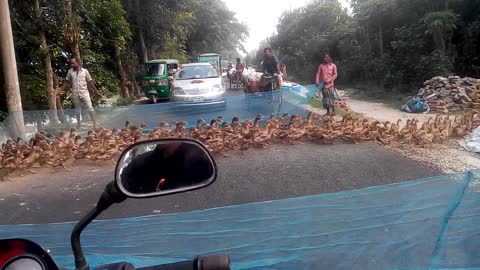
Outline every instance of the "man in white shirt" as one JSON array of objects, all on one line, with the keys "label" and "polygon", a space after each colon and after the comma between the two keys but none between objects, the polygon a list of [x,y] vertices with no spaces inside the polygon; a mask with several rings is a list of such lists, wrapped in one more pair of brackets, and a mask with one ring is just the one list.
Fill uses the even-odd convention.
[{"label": "man in white shirt", "polygon": [[89,88],[94,91],[96,95],[101,96],[100,92],[96,88],[92,79],[87,69],[82,68],[78,60],[79,59],[72,58],[70,61],[71,69],[69,69],[66,77],[66,81],[59,87],[57,91],[57,95],[61,94],[65,89],[66,85],[71,85],[72,89],[72,101],[74,106],[76,110],[76,116],[78,125],[78,129],[80,129],[81,123],[81,114],[84,109],[88,110],[90,116],[92,120],[94,129],[96,128],[95,112],[91,100],[90,95],[88,90]]}]

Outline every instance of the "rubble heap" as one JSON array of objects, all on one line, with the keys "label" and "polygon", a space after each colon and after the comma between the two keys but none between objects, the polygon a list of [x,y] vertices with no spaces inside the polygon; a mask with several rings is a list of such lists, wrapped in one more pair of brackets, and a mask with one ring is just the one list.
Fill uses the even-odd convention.
[{"label": "rubble heap", "polygon": [[451,110],[458,110],[466,108],[473,108],[480,109],[480,79],[468,78],[470,77],[462,78],[458,76],[449,76],[448,78],[442,77],[435,77],[424,82],[424,87],[419,90],[418,96],[428,100],[431,111],[442,112],[447,113]]}]

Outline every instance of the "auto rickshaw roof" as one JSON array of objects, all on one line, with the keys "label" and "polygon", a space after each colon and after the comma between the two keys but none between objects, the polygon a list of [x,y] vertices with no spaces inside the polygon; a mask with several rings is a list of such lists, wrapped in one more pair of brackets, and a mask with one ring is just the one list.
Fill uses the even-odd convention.
[{"label": "auto rickshaw roof", "polygon": [[214,53],[207,53],[205,54],[201,54],[200,57],[205,56],[222,56],[220,54]]},{"label": "auto rickshaw roof", "polygon": [[145,63],[148,64],[154,64],[158,63],[175,64],[180,64],[178,60],[174,59],[153,59],[155,60],[151,60]]}]

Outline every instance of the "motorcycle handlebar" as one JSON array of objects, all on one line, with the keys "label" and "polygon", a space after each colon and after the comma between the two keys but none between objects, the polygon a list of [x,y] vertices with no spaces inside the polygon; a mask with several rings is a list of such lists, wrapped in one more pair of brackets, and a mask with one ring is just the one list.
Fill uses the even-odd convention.
[{"label": "motorcycle handlebar", "polygon": [[170,264],[154,266],[144,268],[140,268],[137,270],[230,270],[230,260],[229,256],[223,255],[210,255],[208,256],[198,256],[195,260],[181,262]]}]

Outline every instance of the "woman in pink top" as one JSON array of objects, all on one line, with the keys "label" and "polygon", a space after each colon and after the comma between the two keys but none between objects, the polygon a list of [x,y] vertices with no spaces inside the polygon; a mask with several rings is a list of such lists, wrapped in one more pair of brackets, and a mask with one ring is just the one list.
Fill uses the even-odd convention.
[{"label": "woman in pink top", "polygon": [[329,54],[325,54],[324,59],[324,63],[319,66],[318,71],[316,77],[316,85],[319,86],[323,84],[322,94],[323,96],[323,106],[327,111],[326,115],[331,116],[335,116],[335,104],[334,87],[334,83],[337,78],[337,69],[336,65],[332,63],[332,60]]}]

